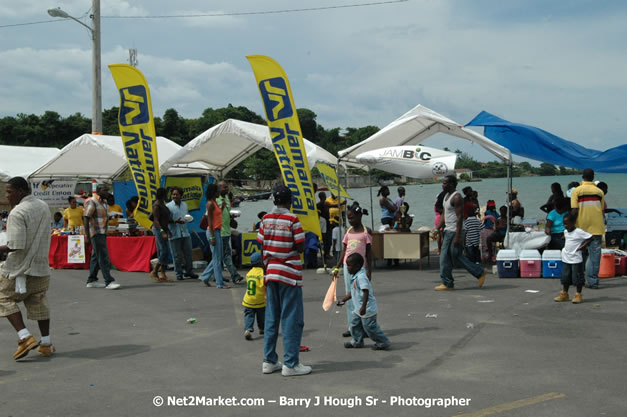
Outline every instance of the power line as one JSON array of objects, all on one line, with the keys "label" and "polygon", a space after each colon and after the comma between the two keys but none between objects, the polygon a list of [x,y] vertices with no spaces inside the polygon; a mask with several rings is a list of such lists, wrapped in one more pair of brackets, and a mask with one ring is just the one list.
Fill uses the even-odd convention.
[{"label": "power line", "polygon": [[4,25],[0,25],[0,28],[4,28],[22,26],[33,25],[51,23],[55,23],[63,21],[59,19],[53,19],[51,20],[41,21],[35,22],[21,23]]},{"label": "power line", "polygon": [[389,0],[387,1],[382,1],[366,3],[360,3],[344,5],[315,7],[309,8],[287,9],[264,11],[239,12],[223,13],[190,14],[178,15],[167,15],[133,16],[101,16],[101,18],[116,19],[153,19],[176,18],[218,17],[231,16],[257,15],[274,14],[301,12],[319,11],[324,10],[348,8],[366,7],[391,4],[398,3],[407,2],[410,0]]},{"label": "power line", "polygon": [[[293,9],[287,9],[263,11],[240,12],[222,13],[190,14],[179,15],[131,16],[100,16],[104,19],[156,19],[179,18],[217,17],[256,15],[279,14],[287,13],[306,12],[327,10],[349,8],[378,6],[406,2],[410,0],[390,0],[386,1],[382,1],[366,3],[359,3],[343,5]],[[42,24],[65,21],[62,19],[51,20],[23,23],[0,25],[0,29],[3,28]]]}]

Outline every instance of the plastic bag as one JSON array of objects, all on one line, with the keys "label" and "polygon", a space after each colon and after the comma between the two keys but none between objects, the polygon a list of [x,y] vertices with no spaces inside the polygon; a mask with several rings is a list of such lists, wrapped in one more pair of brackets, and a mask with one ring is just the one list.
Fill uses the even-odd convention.
[{"label": "plastic bag", "polygon": [[19,276],[14,280],[16,281],[15,286],[15,293],[20,294],[24,294],[27,292],[26,285],[26,277],[24,276]]},{"label": "plastic bag", "polygon": [[328,311],[337,300],[336,292],[337,286],[337,278],[334,278],[331,283],[328,289],[323,302],[322,307],[324,311]]}]

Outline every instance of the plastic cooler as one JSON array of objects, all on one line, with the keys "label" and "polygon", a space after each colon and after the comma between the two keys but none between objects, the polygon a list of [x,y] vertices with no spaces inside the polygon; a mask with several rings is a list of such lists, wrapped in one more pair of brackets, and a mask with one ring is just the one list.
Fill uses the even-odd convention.
[{"label": "plastic cooler", "polygon": [[511,250],[501,249],[497,254],[496,261],[499,278],[515,278],[519,277],[519,268],[518,257],[515,250]]},{"label": "plastic cooler", "polygon": [[519,259],[520,265],[520,276],[530,278],[538,278],[542,276],[542,258],[540,254],[537,250],[521,250]]},{"label": "plastic cooler", "polygon": [[615,275],[615,252],[610,249],[602,249],[601,259],[599,271],[598,276],[600,278],[613,278]]},{"label": "plastic cooler", "polygon": [[545,250],[542,255],[542,276],[545,278],[560,278],[562,274],[562,269],[561,250]]},{"label": "plastic cooler", "polygon": [[620,276],[627,275],[627,256],[615,254],[615,276]]}]

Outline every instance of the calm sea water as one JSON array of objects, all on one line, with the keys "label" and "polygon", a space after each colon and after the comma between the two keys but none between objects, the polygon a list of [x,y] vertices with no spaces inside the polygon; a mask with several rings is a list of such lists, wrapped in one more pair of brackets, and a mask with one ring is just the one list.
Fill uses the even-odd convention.
[{"label": "calm sea water", "polygon": [[[513,187],[518,190],[518,197],[525,209],[525,219],[544,218],[545,214],[538,208],[545,203],[551,193],[550,186],[554,181],[562,184],[562,189],[566,191],[568,183],[582,180],[578,174],[573,176],[539,177],[525,177],[513,179]],[[415,216],[412,228],[423,226],[433,227],[434,213],[433,208],[435,199],[441,190],[441,184],[426,184],[422,185],[406,185],[406,201],[410,206],[409,212]],[[478,192],[480,204],[484,207],[488,199],[495,200],[497,208],[506,203],[507,179],[485,179],[480,182],[458,184],[458,191],[468,185]],[[610,188],[606,200],[609,208],[627,208],[627,174],[598,174],[595,179],[606,182]],[[239,208],[242,214],[237,220],[239,224],[238,230],[243,232],[252,230],[253,224],[257,222],[257,212],[262,211],[270,211],[273,205],[270,200],[254,202],[243,202]],[[363,223],[369,227],[373,217],[375,229],[380,225],[380,216],[381,212],[376,195],[378,187],[373,187],[373,211],[370,210],[370,192],[368,188],[352,189],[347,190],[351,196],[371,212],[370,216],[364,216]],[[397,196],[396,186],[390,186],[391,193],[390,197],[394,200]]]}]

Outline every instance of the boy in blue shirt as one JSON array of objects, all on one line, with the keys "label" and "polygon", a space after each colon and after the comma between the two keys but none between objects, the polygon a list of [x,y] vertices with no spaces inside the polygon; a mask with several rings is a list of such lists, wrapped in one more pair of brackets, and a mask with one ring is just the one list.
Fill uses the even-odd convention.
[{"label": "boy in blue shirt", "polygon": [[358,253],[353,253],[347,257],[346,262],[347,269],[350,275],[351,289],[351,293],[345,296],[342,300],[338,301],[337,305],[340,306],[350,299],[354,299],[354,309],[350,326],[350,330],[352,337],[351,341],[344,344],[344,348],[360,348],[364,347],[364,333],[375,342],[372,350],[387,350],[390,346],[390,341],[384,334],[380,328],[376,320],[378,311],[376,300],[372,292],[372,287],[365,268],[363,267],[364,263],[363,257]]}]

